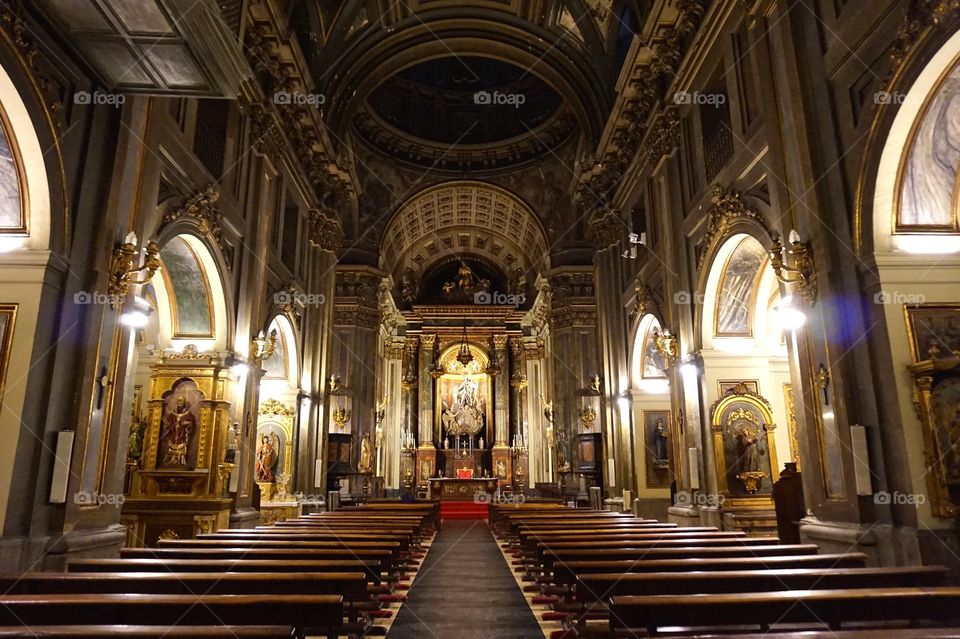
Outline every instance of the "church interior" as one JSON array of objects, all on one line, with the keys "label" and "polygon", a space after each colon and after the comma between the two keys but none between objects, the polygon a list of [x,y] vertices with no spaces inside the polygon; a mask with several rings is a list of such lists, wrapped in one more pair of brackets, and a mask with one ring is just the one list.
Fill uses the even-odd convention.
[{"label": "church interior", "polygon": [[960,639],[960,0],[0,0],[0,638],[476,638],[777,637],[784,639]]}]

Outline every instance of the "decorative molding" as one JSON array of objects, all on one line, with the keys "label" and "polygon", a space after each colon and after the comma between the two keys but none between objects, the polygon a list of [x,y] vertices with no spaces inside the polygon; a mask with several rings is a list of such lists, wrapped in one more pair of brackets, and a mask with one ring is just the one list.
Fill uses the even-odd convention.
[{"label": "decorative molding", "polygon": [[308,211],[308,240],[310,245],[326,251],[336,252],[342,245],[344,236],[341,226],[337,221],[326,216],[319,209],[312,209]]},{"label": "decorative molding", "polygon": [[591,221],[588,227],[588,238],[592,245],[598,250],[603,250],[617,244],[623,239],[627,232],[627,228],[620,216],[619,212],[607,209],[603,214],[596,217]]},{"label": "decorative molding", "polygon": [[[638,54],[624,65],[632,65],[626,85],[613,110],[609,125],[612,129],[596,155],[584,161],[576,197],[590,208],[603,204],[616,189],[634,158],[640,154],[648,160],[663,148],[661,143],[654,143],[646,153],[640,147],[648,132],[647,122],[651,119],[656,104],[662,97],[663,77],[675,75],[683,59],[683,45],[691,40],[690,36],[700,25],[706,10],[705,0],[676,0],[674,5],[677,11],[673,24],[664,25],[637,49]],[[675,135],[668,124],[673,116],[666,115],[667,119],[661,126],[670,131],[670,135],[656,134],[653,138],[667,142]]]},{"label": "decorative molding", "polygon": [[209,237],[216,243],[224,257],[224,261],[228,270],[232,270],[233,247],[225,240],[223,232],[223,213],[216,205],[220,197],[220,188],[218,184],[212,183],[206,187],[183,199],[179,207],[167,211],[162,217],[162,227],[166,227],[182,218],[186,218],[194,223],[200,233]]},{"label": "decorative molding", "polygon": [[698,271],[702,270],[706,257],[711,249],[718,241],[725,239],[734,223],[741,221],[752,221],[766,229],[766,224],[761,214],[743,198],[739,192],[732,190],[724,190],[721,186],[715,185],[711,199],[712,205],[707,214],[706,232],[704,236],[696,246],[697,264]]},{"label": "decorative molding", "polygon": [[291,417],[295,416],[296,412],[293,408],[290,408],[281,402],[273,398],[269,398],[261,402],[258,409],[258,415],[266,415]]},{"label": "decorative molding", "polygon": [[891,49],[889,61],[890,71],[884,82],[884,86],[890,86],[906,63],[911,52],[930,30],[940,27],[952,33],[960,20],[960,0],[910,0],[909,4],[899,27]]},{"label": "decorative molding", "polygon": [[62,121],[63,101],[61,97],[63,86],[40,68],[43,58],[33,36],[33,31],[20,16],[25,13],[22,2],[14,1],[0,0],[0,26],[16,48],[29,72],[32,74],[44,106],[51,116],[51,120],[59,127]]}]

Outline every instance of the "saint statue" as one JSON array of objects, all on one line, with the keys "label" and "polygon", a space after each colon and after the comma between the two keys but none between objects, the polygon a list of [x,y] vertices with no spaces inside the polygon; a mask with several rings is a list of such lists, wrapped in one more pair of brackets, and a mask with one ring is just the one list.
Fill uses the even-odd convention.
[{"label": "saint statue", "polygon": [[503,459],[499,459],[496,464],[496,474],[497,478],[504,479],[507,477],[506,463]]},{"label": "saint statue", "polygon": [[196,419],[191,411],[191,407],[186,401],[185,397],[181,395],[176,398],[175,408],[166,415],[165,422],[165,428],[161,435],[161,439],[165,442],[166,447],[163,460],[163,466],[175,466],[186,467],[188,451],[191,436],[196,428]]},{"label": "saint statue", "polygon": [[741,461],[742,473],[760,471],[760,466],[759,455],[760,455],[758,434],[745,426],[739,426],[736,431],[736,435],[741,448],[741,453],[740,457]]},{"label": "saint statue", "polygon": [[361,473],[368,473],[372,471],[372,466],[373,450],[371,438],[369,433],[365,433],[361,441],[360,460],[359,458],[358,471]]},{"label": "saint statue", "polygon": [[276,481],[274,471],[278,460],[276,446],[273,438],[268,433],[264,433],[261,437],[260,443],[257,450],[255,465],[255,481],[268,482]]},{"label": "saint statue", "polygon": [[136,461],[140,460],[142,453],[142,446],[143,424],[139,420],[135,419],[131,421],[128,439],[128,451],[127,456],[129,460]]},{"label": "saint statue", "polygon": [[667,443],[668,435],[662,419],[658,418],[655,424],[654,433],[654,455],[657,462],[668,462],[668,452]]}]

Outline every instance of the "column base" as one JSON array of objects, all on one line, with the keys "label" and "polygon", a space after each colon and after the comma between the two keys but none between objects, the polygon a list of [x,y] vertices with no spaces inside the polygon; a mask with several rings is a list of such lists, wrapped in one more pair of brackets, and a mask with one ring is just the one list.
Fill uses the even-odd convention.
[{"label": "column base", "polygon": [[27,570],[42,570],[63,571],[67,562],[74,559],[91,558],[114,558],[119,555],[119,551],[125,544],[128,532],[125,526],[117,524],[99,528],[68,532],[51,544],[51,536],[28,538],[24,537],[0,540],[0,570],[7,572],[23,572]]},{"label": "column base", "polygon": [[[801,543],[815,543],[823,553],[861,552],[867,555],[867,564],[877,566],[908,565],[917,565],[927,558],[921,551],[921,546],[928,546],[933,553],[926,563],[939,563],[947,558],[943,556],[951,554],[941,545],[942,554],[935,549],[941,542],[933,535],[924,535],[926,543],[921,544],[917,529],[909,527],[897,527],[886,524],[869,525],[846,522],[825,521],[809,516],[800,521],[800,531]],[[957,543],[957,534],[952,531],[942,531],[953,535],[953,543]],[[954,557],[951,563],[960,568],[960,561]]]}]

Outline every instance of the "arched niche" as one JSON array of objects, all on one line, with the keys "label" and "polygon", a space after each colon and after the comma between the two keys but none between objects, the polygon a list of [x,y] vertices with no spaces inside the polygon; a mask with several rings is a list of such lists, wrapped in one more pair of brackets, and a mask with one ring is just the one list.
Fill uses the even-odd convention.
[{"label": "arched niche", "polygon": [[[869,166],[865,167],[865,176],[871,176],[872,206],[867,219],[872,222],[874,250],[879,253],[902,251],[909,253],[957,253],[960,249],[958,214],[960,151],[953,150],[960,140],[960,83],[960,34],[954,34],[930,59],[903,94],[896,91],[896,114],[882,142],[882,152],[874,175]],[[858,227],[864,220],[863,211],[858,211]]]},{"label": "arched niche", "polygon": [[665,362],[655,346],[655,335],[662,330],[659,319],[655,315],[647,313],[640,318],[635,328],[630,361],[631,399],[630,406],[634,427],[634,461],[636,475],[639,479],[639,498],[662,498],[668,495],[667,491],[673,478],[671,467],[676,463],[674,443],[677,435],[677,419],[671,405],[670,386]]},{"label": "arched niche", "polygon": [[745,233],[738,233],[725,240],[716,251],[707,271],[706,281],[701,298],[701,342],[704,350],[718,350],[730,352],[767,354],[786,357],[786,346],[781,332],[776,329],[772,313],[780,297],[778,284],[769,263],[767,251],[755,236]]},{"label": "arched niche", "polygon": [[743,383],[748,391],[764,398],[777,422],[787,427],[770,433],[770,445],[773,454],[781,459],[799,461],[799,437],[786,336],[777,319],[776,307],[781,303],[780,289],[766,250],[756,234],[739,231],[720,241],[706,266],[705,283],[700,295],[700,336],[702,347],[700,353],[703,363],[703,382],[708,401],[719,401],[731,389]]},{"label": "arched niche", "polygon": [[169,348],[179,352],[188,344],[196,345],[200,352],[229,349],[229,324],[225,287],[216,261],[205,243],[195,236],[181,233],[171,238],[161,246],[160,256],[163,266],[154,276],[151,282],[156,295],[159,322],[158,337],[158,347],[164,349]]},{"label": "arched niche", "polygon": [[34,121],[14,81],[4,68],[0,67],[0,146],[0,234],[0,253],[23,248],[37,250],[45,250],[51,247],[51,193],[43,151]]},{"label": "arched niche", "polygon": [[296,392],[300,385],[300,359],[298,335],[294,325],[286,315],[277,315],[269,323],[265,334],[268,338],[276,333],[276,345],[272,354],[263,360],[262,366],[265,372],[261,380],[261,393]]}]

